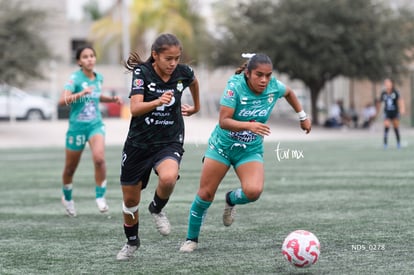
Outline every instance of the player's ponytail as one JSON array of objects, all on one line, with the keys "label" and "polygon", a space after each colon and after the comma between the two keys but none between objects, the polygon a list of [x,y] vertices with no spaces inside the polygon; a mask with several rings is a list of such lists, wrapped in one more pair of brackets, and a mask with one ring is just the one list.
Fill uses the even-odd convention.
[{"label": "player's ponytail", "polygon": [[181,43],[175,35],[169,33],[165,33],[160,35],[159,35],[154,42],[151,47],[151,54],[149,58],[145,61],[143,61],[140,57],[138,53],[134,52],[130,54],[128,59],[124,64],[125,68],[130,71],[133,71],[136,66],[147,62],[153,63],[155,61],[153,57],[152,53],[155,52],[159,54],[163,52],[172,46],[176,46],[180,48],[181,52],[182,51],[182,47]]},{"label": "player's ponytail", "polygon": [[241,74],[247,67],[247,62],[246,62],[240,66],[236,69],[235,74]]},{"label": "player's ponytail", "polygon": [[134,52],[131,52],[126,62],[124,62],[124,67],[129,71],[133,71],[136,66],[141,64],[144,63],[138,53]]}]

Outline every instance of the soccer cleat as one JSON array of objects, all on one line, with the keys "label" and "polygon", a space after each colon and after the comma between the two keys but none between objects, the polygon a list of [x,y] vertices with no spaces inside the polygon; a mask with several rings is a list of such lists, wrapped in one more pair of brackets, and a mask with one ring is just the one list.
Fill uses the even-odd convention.
[{"label": "soccer cleat", "polygon": [[106,200],[103,196],[102,198],[96,198],[96,203],[100,212],[103,213],[108,211],[109,209],[108,205],[107,204]]},{"label": "soccer cleat", "polygon": [[185,252],[189,253],[194,251],[197,248],[198,244],[197,242],[190,240],[186,240],[182,245],[180,248],[180,252]]},{"label": "soccer cleat", "polygon": [[71,217],[75,217],[76,216],[76,212],[73,200],[67,201],[63,196],[62,199],[62,203],[66,211],[67,215]]},{"label": "soccer cleat", "polygon": [[165,214],[166,213],[161,212],[159,213],[151,213],[151,214],[156,225],[156,229],[158,230],[161,235],[165,236],[169,235],[171,230],[171,226],[168,219]]},{"label": "soccer cleat", "polygon": [[134,257],[134,252],[139,248],[139,244],[137,245],[131,245],[127,243],[123,247],[118,253],[116,257],[117,260],[128,260]]},{"label": "soccer cleat", "polygon": [[230,206],[226,201],[223,214],[223,224],[226,226],[230,226],[234,221],[234,219],[236,212],[235,206]]}]

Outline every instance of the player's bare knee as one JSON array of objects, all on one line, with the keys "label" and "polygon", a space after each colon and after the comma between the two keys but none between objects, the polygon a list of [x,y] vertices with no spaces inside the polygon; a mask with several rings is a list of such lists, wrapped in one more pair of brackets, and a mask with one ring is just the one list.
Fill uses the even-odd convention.
[{"label": "player's bare knee", "polygon": [[259,199],[261,194],[263,190],[264,189],[258,188],[249,188],[251,189],[243,190],[243,191],[248,199],[251,201],[255,201]]},{"label": "player's bare knee", "polygon": [[174,187],[177,180],[177,174],[173,173],[169,174],[159,175],[159,181],[162,186],[172,188],[170,187]]},{"label": "player's bare knee", "polygon": [[100,168],[105,166],[105,159],[103,158],[97,158],[94,160],[94,164],[96,168]]},{"label": "player's bare knee", "polygon": [[215,196],[215,193],[208,190],[200,189],[197,194],[198,194],[198,195],[202,200],[207,201],[213,201]]},{"label": "player's bare knee", "polygon": [[124,198],[123,205],[124,206],[128,208],[135,207],[139,208],[138,207],[140,200],[136,198]]}]

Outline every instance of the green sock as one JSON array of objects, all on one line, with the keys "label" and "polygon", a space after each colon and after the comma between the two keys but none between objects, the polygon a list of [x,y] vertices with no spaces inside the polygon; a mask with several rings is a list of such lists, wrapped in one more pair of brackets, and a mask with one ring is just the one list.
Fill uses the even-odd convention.
[{"label": "green sock", "polygon": [[203,222],[208,209],[212,202],[205,201],[201,199],[197,194],[194,200],[190,209],[187,237],[188,240],[198,241],[198,237],[200,232],[201,226]]},{"label": "green sock", "polygon": [[103,198],[105,194],[106,190],[106,180],[104,180],[101,186],[96,185],[95,192],[96,190],[96,198]]},{"label": "green sock", "polygon": [[67,201],[71,201],[72,199],[72,190],[73,184],[71,183],[69,184],[64,184],[62,188],[63,193],[64,197],[65,200]]},{"label": "green sock", "polygon": [[238,204],[246,204],[254,201],[248,199],[245,194],[240,187],[238,189],[231,191],[228,196],[229,199],[231,204],[235,205]]}]

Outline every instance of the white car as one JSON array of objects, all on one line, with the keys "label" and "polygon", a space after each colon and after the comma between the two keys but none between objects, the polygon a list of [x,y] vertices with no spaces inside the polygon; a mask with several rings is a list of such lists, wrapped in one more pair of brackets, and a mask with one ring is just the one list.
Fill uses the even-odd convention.
[{"label": "white car", "polygon": [[44,120],[52,118],[52,116],[55,110],[55,105],[52,100],[41,96],[32,95],[17,88],[7,85],[0,85],[0,119],[7,119],[32,120]]}]

